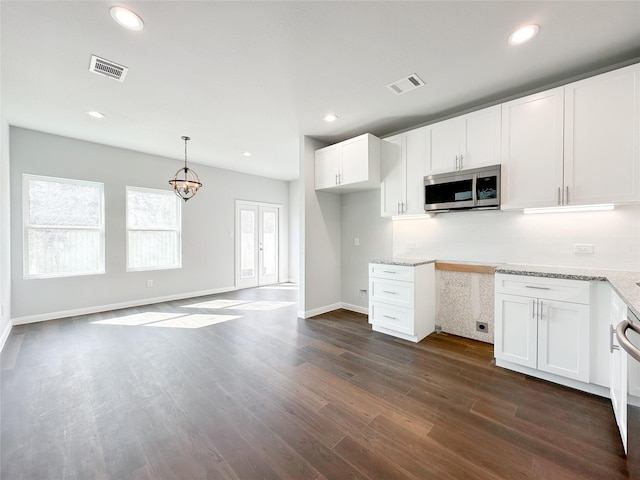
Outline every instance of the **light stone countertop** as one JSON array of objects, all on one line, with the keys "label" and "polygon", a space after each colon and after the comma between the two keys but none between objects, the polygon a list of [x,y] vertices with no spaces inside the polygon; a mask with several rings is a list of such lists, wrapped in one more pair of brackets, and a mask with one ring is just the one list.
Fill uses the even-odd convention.
[{"label": "light stone countertop", "polygon": [[396,257],[388,258],[369,260],[369,263],[384,264],[389,265],[406,266],[413,267],[421,265],[435,262],[435,259],[420,259],[416,258]]},{"label": "light stone countertop", "polygon": [[[513,264],[498,264],[494,273],[497,273],[581,280],[590,281],[607,281],[621,297],[636,316],[640,317],[640,271],[628,271],[555,266]],[[435,262],[441,260],[397,257],[371,260],[370,263],[374,263],[412,267]],[[485,264],[467,261],[442,260],[447,263],[470,264]]]},{"label": "light stone countertop", "polygon": [[640,285],[640,272],[636,271],[628,271],[588,268],[566,267],[535,265],[507,264],[501,264],[496,269],[496,273],[568,279],[583,280],[608,281],[615,291],[618,293],[635,315],[640,317]]}]

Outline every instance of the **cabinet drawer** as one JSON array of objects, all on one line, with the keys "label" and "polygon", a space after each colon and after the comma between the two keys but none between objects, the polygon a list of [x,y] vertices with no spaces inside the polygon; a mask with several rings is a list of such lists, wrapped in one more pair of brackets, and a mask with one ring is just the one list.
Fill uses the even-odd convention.
[{"label": "cabinet drawer", "polygon": [[415,335],[414,328],[414,310],[376,302],[371,302],[369,306],[369,311],[370,323],[375,326],[383,327],[392,330],[409,335]]},{"label": "cabinet drawer", "polygon": [[369,276],[378,278],[414,282],[414,267],[395,265],[381,264],[369,263]]},{"label": "cabinet drawer", "polygon": [[502,274],[496,274],[495,279],[495,293],[501,293],[536,298],[564,301],[576,303],[588,304],[590,295],[590,283],[587,281],[553,278],[529,276]]},{"label": "cabinet drawer", "polygon": [[376,278],[369,278],[369,293],[371,300],[409,308],[414,308],[414,283]]}]

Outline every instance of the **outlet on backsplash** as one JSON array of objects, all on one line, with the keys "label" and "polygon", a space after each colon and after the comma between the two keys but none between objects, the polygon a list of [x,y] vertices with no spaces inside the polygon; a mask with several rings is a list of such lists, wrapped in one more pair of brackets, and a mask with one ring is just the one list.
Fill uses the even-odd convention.
[{"label": "outlet on backsplash", "polygon": [[366,298],[367,296],[367,290],[365,289],[361,289],[360,288],[359,293],[360,298]]}]

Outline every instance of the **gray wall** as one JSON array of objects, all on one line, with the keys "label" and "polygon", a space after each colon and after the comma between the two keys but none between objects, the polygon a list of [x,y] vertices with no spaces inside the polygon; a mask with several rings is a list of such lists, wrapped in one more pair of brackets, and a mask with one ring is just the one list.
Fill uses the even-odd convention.
[{"label": "gray wall", "polygon": [[300,283],[300,220],[301,208],[299,181],[289,181],[289,271],[288,278],[290,282]]},{"label": "gray wall", "polygon": [[2,119],[0,137],[1,141],[0,164],[0,306],[0,349],[10,330],[11,301],[10,297],[11,293],[10,256],[10,205],[9,201],[10,189],[10,174],[9,170],[10,166],[9,158],[10,152],[10,132],[8,123]]},{"label": "gray wall", "polygon": [[315,191],[315,150],[327,145],[310,137],[302,137],[300,144],[300,192],[303,205],[300,220],[300,275],[302,280],[300,289],[299,314],[305,318],[337,308],[340,304],[340,293],[341,275],[340,262],[341,258],[340,249],[341,228],[340,195]]},{"label": "gray wall", "polygon": [[[366,313],[368,308],[368,296],[360,297],[359,289],[368,290],[368,261],[379,258],[391,257],[393,248],[393,229],[391,219],[380,217],[380,189],[341,195],[342,204],[341,213],[341,300],[344,307]],[[355,245],[354,238],[359,238],[359,246]]]},{"label": "gray wall", "polygon": [[[126,273],[125,226],[125,186],[130,185],[150,188],[169,189],[167,182],[181,165],[181,161],[67,138],[19,128],[10,129],[11,141],[11,296],[12,318],[18,321],[39,319],[55,312],[65,312],[127,303],[136,304],[163,299],[232,289],[235,285],[234,248],[235,199],[280,204],[284,206],[281,222],[281,280],[288,280],[288,208],[289,188],[286,182],[193,164],[205,187],[193,199],[183,205],[182,214],[182,269]],[[106,274],[46,279],[24,279],[22,263],[22,173],[104,182],[105,188]],[[146,288],[146,279],[154,280],[154,288]]]}]

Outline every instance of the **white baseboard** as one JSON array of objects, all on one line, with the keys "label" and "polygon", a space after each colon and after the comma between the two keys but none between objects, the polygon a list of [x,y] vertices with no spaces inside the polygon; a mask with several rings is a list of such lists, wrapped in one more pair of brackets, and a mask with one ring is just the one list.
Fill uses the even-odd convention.
[{"label": "white baseboard", "polygon": [[302,312],[299,312],[299,317],[304,318],[308,318],[325,313],[335,310],[340,309],[342,304],[340,303],[331,304]]},{"label": "white baseboard", "polygon": [[345,303],[341,303],[341,308],[358,313],[365,314],[363,315],[368,315],[368,309],[369,308],[356,305]]},{"label": "white baseboard", "polygon": [[542,379],[554,383],[562,385],[593,394],[607,398],[610,398],[610,391],[608,388],[598,385],[578,381],[524,366],[500,359],[496,359],[495,364],[497,366]]},{"label": "white baseboard", "polygon": [[236,286],[217,289],[172,295],[160,297],[156,297],[125,302],[62,311],[19,317],[11,319],[13,325],[19,325],[63,318],[96,313],[125,308],[135,307],[170,301],[174,301],[202,296],[229,292],[237,290]]},{"label": "white baseboard", "polygon": [[10,319],[5,329],[1,332],[0,337],[0,352],[1,352],[8,338],[12,328],[13,324],[13,323]]},{"label": "white baseboard", "polygon": [[311,310],[305,311],[298,311],[298,318],[308,318],[340,309],[344,309],[363,314],[368,315],[368,308],[341,302],[336,303],[320,307]]}]

